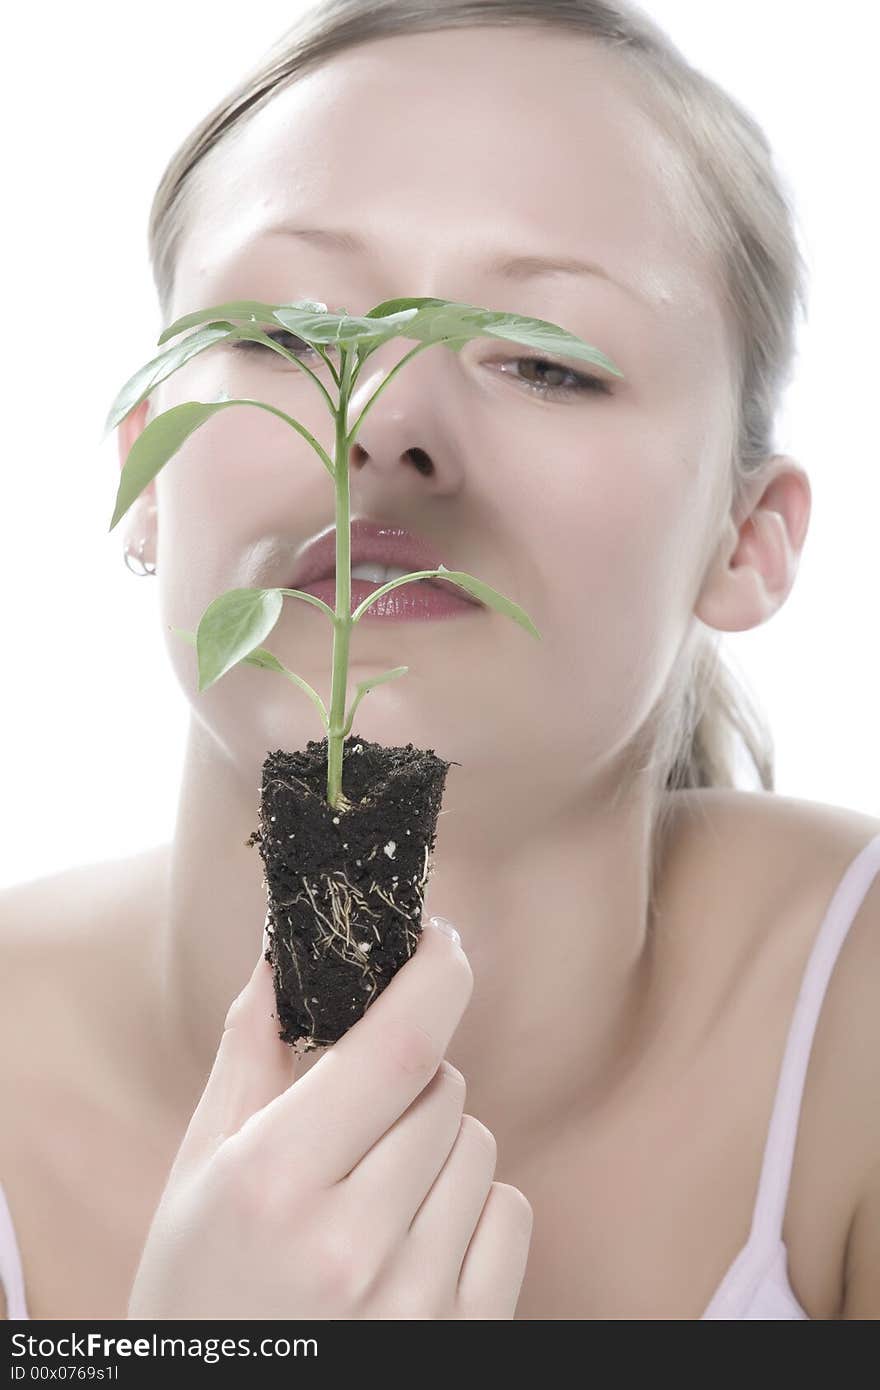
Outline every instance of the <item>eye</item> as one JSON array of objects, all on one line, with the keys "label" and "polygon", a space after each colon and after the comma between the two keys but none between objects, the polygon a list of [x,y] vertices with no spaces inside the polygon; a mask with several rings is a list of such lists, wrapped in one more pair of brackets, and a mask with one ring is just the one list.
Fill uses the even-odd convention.
[{"label": "eye", "polygon": [[[310,353],[321,362],[321,356],[313,346],[288,330],[279,329],[270,331],[261,326],[266,336],[295,355],[304,357]],[[231,340],[230,344],[234,350],[246,352],[260,352],[281,360],[281,355],[275,353],[262,342],[245,339]],[[337,351],[333,344],[324,344],[323,349],[328,355]],[[285,338],[290,339],[289,343],[281,342]]]},{"label": "eye", "polygon": [[609,385],[601,378],[571,369],[560,363],[538,357],[521,357],[508,360],[515,366],[525,366],[531,369],[549,369],[550,374],[555,374],[568,379],[566,383],[524,379],[521,384],[528,386],[531,391],[548,398],[566,397],[578,394],[588,393],[613,394]]}]

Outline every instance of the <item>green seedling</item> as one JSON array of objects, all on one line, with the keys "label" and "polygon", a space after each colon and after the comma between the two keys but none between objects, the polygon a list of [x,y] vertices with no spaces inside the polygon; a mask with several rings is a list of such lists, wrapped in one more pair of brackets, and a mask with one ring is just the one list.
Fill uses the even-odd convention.
[{"label": "green seedling", "polygon": [[[327,801],[335,810],[352,808],[342,790],[343,747],[359,703],[372,688],[406,674],[409,668],[402,665],[358,684],[350,710],[345,710],[351,630],[367,610],[393,588],[436,576],[463,588],[485,605],[509,617],[539,640],[541,635],[523,609],[477,577],[442,566],[390,579],[351,613],[349,455],[369,408],[408,361],[435,343],[459,352],[473,338],[492,337],[538,349],[543,363],[559,355],[590,363],[619,378],[624,375],[603,353],[555,324],[433,297],[386,300],[361,316],[330,312],[325,304],[304,300],[278,306],[249,300],[229,302],[184,315],[162,332],[157,344],[178,340],[139,369],[120,390],[107,417],[103,439],[162,382],[203,351],[233,338],[259,342],[311,377],[323,397],[335,424],[335,451],[332,459],[303,424],[272,405],[254,399],[222,397],[211,401],[186,401],[154,417],[133,444],[121,473],[110,532],[156,475],[195,430],[221,410],[248,404],[272,412],[300,434],[315,451],[335,485],[336,587],[335,612],[315,595],[288,588],[236,588],[217,596],[205,609],[195,634],[174,627],[173,631],[196,647],[199,693],[207,689],[240,661],[278,672],[293,681],[316,705],[327,739]],[[276,625],[285,596],[318,606],[331,622],[333,635],[330,711],[314,688],[260,645]],[[364,364],[379,347],[396,336],[417,340],[417,345],[396,364],[366,404],[349,430],[349,402]],[[274,340],[261,325],[282,327],[315,350],[325,363],[337,393],[335,397],[303,360]],[[327,350],[331,344],[340,352],[338,371]]]}]

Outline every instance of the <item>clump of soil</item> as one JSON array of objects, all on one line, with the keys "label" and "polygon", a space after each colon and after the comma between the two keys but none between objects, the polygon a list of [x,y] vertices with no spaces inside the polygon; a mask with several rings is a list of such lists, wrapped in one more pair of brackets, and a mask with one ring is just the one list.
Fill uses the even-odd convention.
[{"label": "clump of soil", "polygon": [[267,892],[266,930],[269,942],[265,955],[273,969],[280,1038],[301,1054],[333,1044],[354,1024],[415,950],[422,928],[421,915],[446,777],[450,765],[431,750],[383,746],[351,735],[344,742],[342,775],[343,805],[335,810],[327,801],[327,738],[308,742],[305,751],[270,753],[263,762],[259,827],[246,842],[259,847]]}]

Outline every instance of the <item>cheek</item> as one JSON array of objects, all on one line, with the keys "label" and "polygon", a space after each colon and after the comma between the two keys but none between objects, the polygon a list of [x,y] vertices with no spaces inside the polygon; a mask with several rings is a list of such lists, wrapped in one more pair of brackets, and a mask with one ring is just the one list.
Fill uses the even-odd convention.
[{"label": "cheek", "polygon": [[[257,405],[235,404],[220,410],[206,420],[187,439],[159,475],[167,493],[166,514],[172,527],[236,538],[271,530],[286,513],[295,515],[305,497],[324,487],[325,507],[332,511],[332,484],[312,446],[281,417]],[[239,399],[256,399],[300,421],[331,456],[334,438],[333,423],[312,382],[289,372],[243,365],[227,353],[208,351],[192,361],[162,387],[156,413],[189,400],[211,400],[223,394]]]},{"label": "cheek", "polygon": [[[187,440],[157,478],[166,537],[187,552],[211,550],[230,563],[244,547],[277,530],[296,533],[298,516],[304,511],[332,514],[332,485],[317,456],[303,438],[294,436],[285,422],[258,407],[230,406],[204,422]],[[328,445],[315,431],[321,445]]]},{"label": "cheek", "polygon": [[618,718],[626,729],[645,712],[645,702],[657,688],[677,650],[692,606],[691,589],[696,577],[700,525],[682,456],[652,457],[644,444],[627,458],[618,450],[614,468],[590,466],[589,486],[569,487],[567,497],[558,489],[549,489],[553,504],[541,576],[535,588],[545,593],[547,656],[557,672],[566,672],[579,691],[591,691],[597,718],[603,698],[610,700],[604,714],[610,728]]},{"label": "cheek", "polygon": [[571,593],[599,599],[606,608],[619,609],[621,617],[646,603],[652,610],[667,604],[671,578],[685,574],[697,544],[694,509],[686,503],[688,484],[681,462],[662,457],[652,461],[643,447],[626,456],[618,449],[609,463],[609,453],[600,462],[586,460],[582,481],[569,478],[567,487],[548,485],[541,493],[543,515],[551,515],[546,555],[548,580],[555,590],[562,586]]}]

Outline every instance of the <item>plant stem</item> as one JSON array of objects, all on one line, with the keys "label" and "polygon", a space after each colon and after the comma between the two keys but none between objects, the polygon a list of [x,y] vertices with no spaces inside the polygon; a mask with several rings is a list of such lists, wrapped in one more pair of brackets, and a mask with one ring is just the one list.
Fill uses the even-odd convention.
[{"label": "plant stem", "polygon": [[347,422],[352,360],[348,352],[342,347],[343,357],[338,411],[336,417],[335,476],[336,562],[336,591],[331,694],[329,714],[327,777],[327,801],[335,809],[348,804],[342,794],[342,774],[345,713],[350,633],[353,626],[351,616],[350,529],[350,500]]}]

